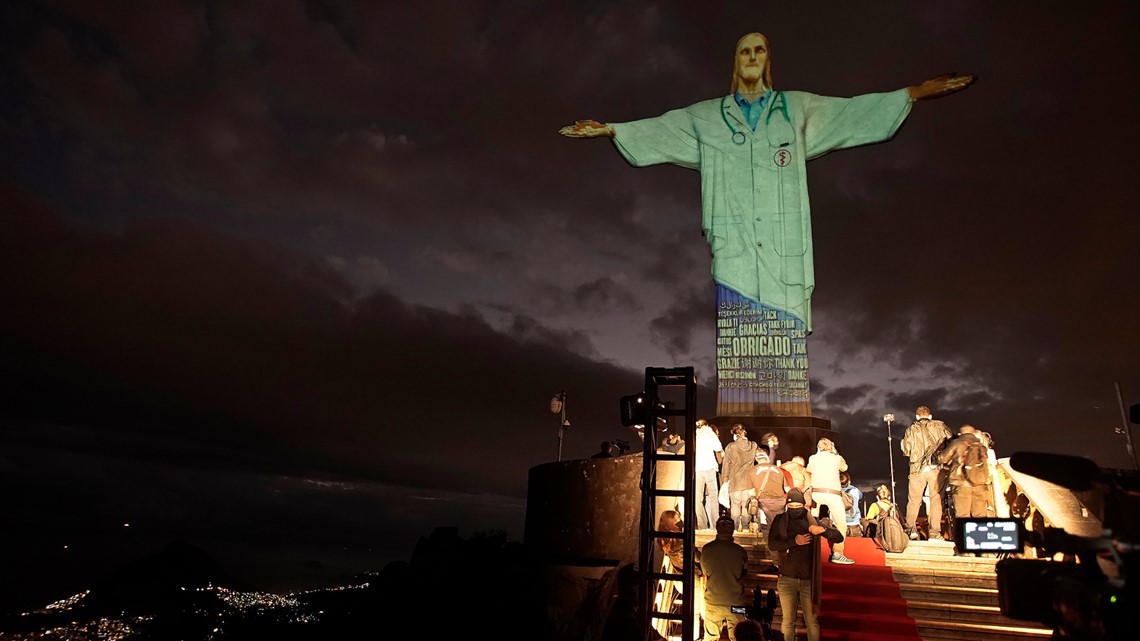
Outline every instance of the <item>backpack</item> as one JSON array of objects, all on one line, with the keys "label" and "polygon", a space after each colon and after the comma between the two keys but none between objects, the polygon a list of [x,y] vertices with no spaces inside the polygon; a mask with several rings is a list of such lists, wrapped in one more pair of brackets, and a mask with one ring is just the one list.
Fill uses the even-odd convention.
[{"label": "backpack", "polygon": [[986,446],[979,441],[968,444],[962,455],[961,466],[963,477],[973,486],[985,486],[989,481],[988,454]]},{"label": "backpack", "polygon": [[753,487],[759,498],[784,498],[786,494],[786,477],[781,469],[769,463],[762,463],[755,468],[755,476],[760,479],[752,478]]},{"label": "backpack", "polygon": [[889,509],[880,511],[879,515],[873,520],[875,527],[875,534],[874,539],[877,545],[886,552],[897,553],[903,552],[909,544],[909,538],[897,514],[897,506],[892,504]]}]

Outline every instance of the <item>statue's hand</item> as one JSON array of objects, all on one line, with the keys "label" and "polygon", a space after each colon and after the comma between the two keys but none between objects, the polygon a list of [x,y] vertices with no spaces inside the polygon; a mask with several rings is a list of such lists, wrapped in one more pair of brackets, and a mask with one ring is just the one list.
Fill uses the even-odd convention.
[{"label": "statue's hand", "polygon": [[572,125],[561,128],[558,132],[564,136],[574,138],[613,137],[615,131],[609,125],[592,120],[578,120]]},{"label": "statue's hand", "polygon": [[918,85],[908,87],[910,98],[916,100],[938,98],[964,89],[973,83],[977,78],[972,75],[960,75],[952,73],[927,80]]}]

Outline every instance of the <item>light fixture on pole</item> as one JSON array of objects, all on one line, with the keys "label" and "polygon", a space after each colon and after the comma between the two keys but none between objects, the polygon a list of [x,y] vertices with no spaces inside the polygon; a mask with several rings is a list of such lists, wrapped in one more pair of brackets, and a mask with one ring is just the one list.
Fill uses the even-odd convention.
[{"label": "light fixture on pole", "polygon": [[895,472],[893,462],[893,442],[891,432],[891,427],[892,423],[895,419],[895,415],[891,413],[887,413],[882,418],[887,425],[888,441],[888,446],[890,466],[891,496],[892,503],[898,504],[895,492]]},{"label": "light fixture on pole", "polygon": [[[1137,453],[1134,447],[1130,426],[1125,413],[1125,409],[1119,383],[1114,383],[1122,420],[1121,427],[1114,430],[1117,434],[1125,435],[1127,452],[1132,461],[1135,469],[1140,471],[1140,459],[1137,458]],[[1133,416],[1133,423],[1138,418],[1137,414],[1140,410],[1137,410],[1137,406],[1133,405],[1131,409]]]},{"label": "light fixture on pole", "polygon": [[565,390],[561,390],[552,397],[550,404],[550,409],[552,413],[559,415],[558,424],[558,455],[557,460],[561,462],[563,437],[565,430],[569,429],[570,423],[566,416],[566,402],[567,396]]}]

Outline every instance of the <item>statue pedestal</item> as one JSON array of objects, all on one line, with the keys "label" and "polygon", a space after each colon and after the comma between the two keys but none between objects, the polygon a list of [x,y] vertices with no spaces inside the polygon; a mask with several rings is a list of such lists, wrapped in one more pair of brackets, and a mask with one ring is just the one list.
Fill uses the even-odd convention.
[{"label": "statue pedestal", "polygon": [[731,436],[729,432],[734,424],[739,423],[746,427],[749,439],[761,444],[761,437],[768,432],[775,434],[779,440],[779,444],[776,455],[780,461],[785,462],[795,455],[799,455],[806,459],[816,452],[818,439],[829,438],[839,446],[839,434],[831,428],[831,420],[812,416],[759,416],[755,417],[743,416],[722,416],[708,419],[720,429],[722,441],[731,442]]}]

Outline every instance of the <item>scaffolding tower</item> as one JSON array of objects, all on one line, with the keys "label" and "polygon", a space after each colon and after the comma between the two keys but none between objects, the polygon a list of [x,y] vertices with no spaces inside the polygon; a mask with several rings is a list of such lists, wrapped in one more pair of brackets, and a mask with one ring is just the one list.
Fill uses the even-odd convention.
[{"label": "scaffolding tower", "polygon": [[[694,367],[676,368],[646,368],[644,394],[647,410],[643,431],[644,460],[641,482],[640,556],[642,613],[646,639],[651,638],[653,629],[670,640],[693,641],[697,635],[696,589],[695,582],[695,489],[696,383]],[[683,528],[681,532],[658,531],[659,500],[663,499],[681,499]],[[671,567],[666,555],[662,554],[663,564],[655,564],[655,548],[662,539],[683,539],[683,565],[679,568]],[[682,464],[683,487],[679,489],[658,487],[658,464],[664,461],[676,461]],[[684,451],[680,454],[659,451],[662,438],[670,427],[683,433]],[[676,402],[663,400],[663,393],[682,391],[683,400],[678,408]]]}]

